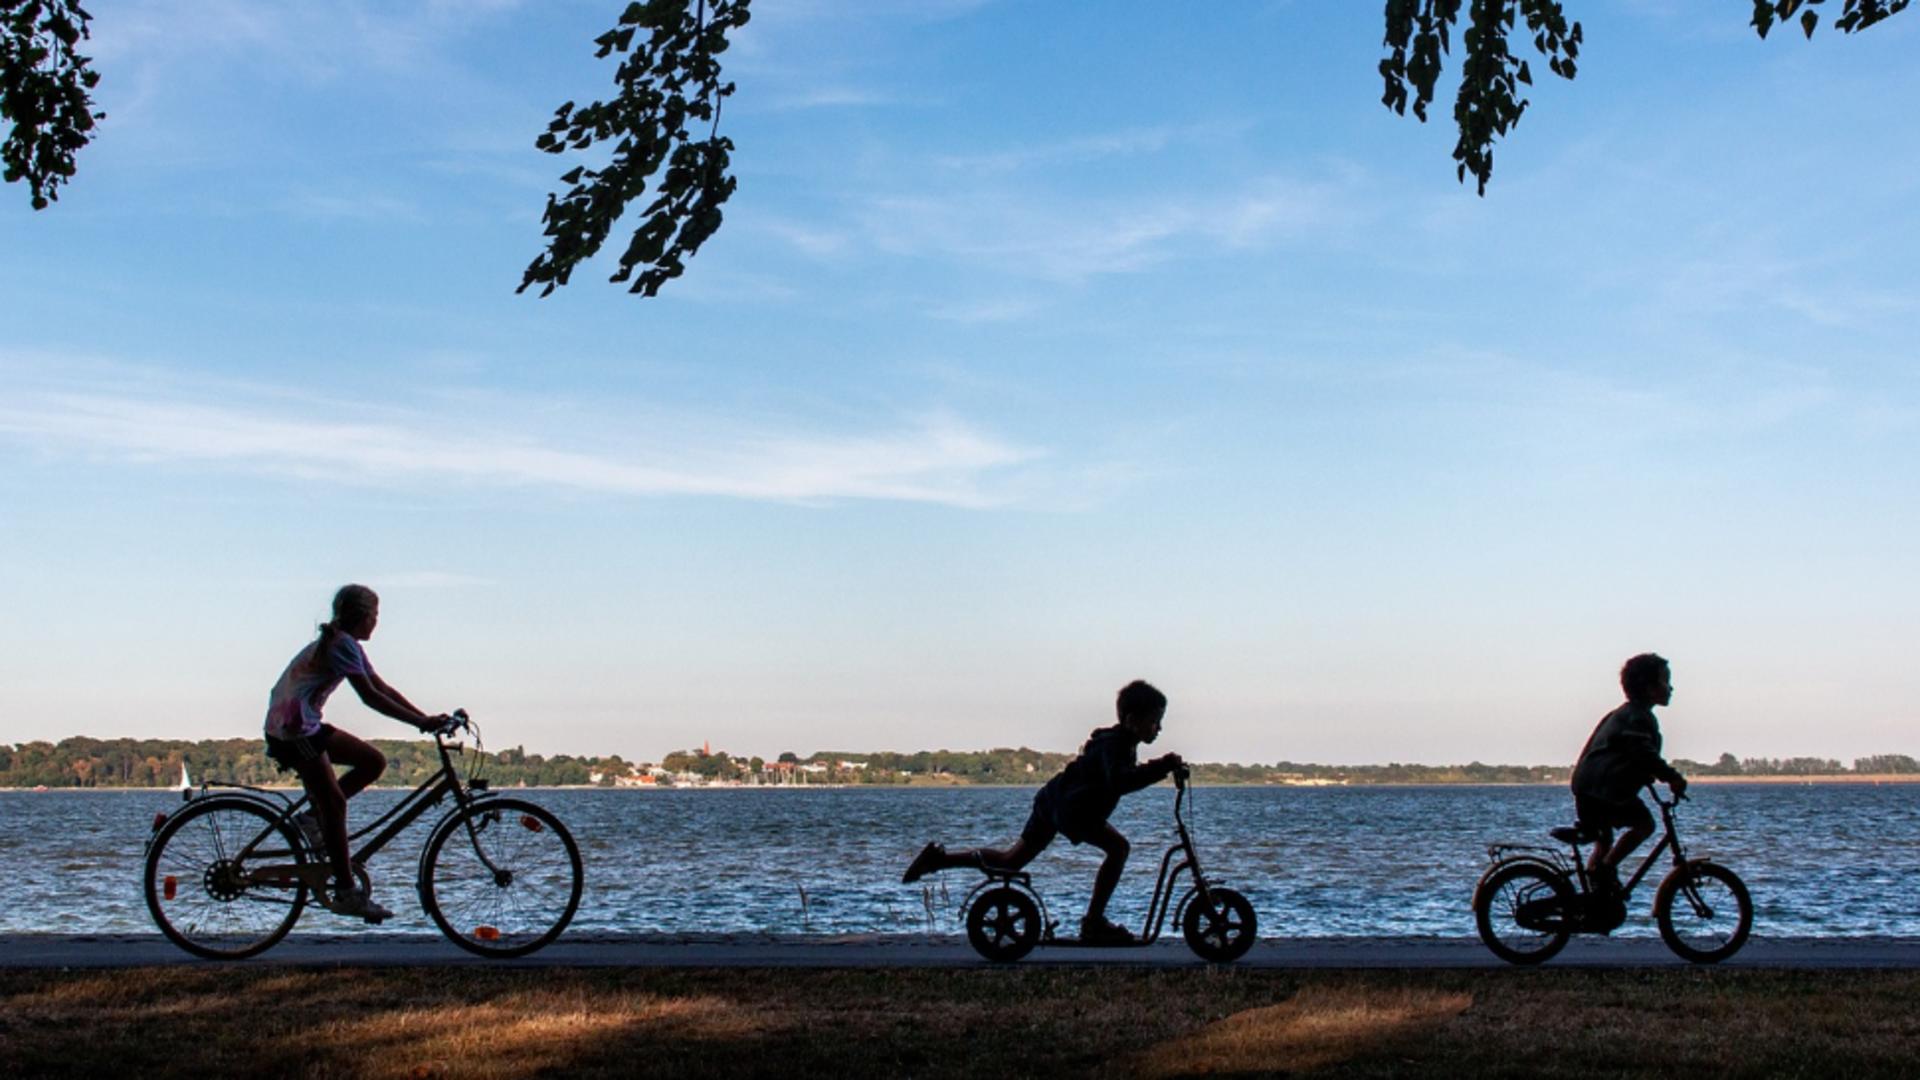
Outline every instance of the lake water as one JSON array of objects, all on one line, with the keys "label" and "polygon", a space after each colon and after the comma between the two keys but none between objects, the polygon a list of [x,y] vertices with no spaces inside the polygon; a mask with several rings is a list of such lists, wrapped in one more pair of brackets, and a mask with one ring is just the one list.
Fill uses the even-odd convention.
[{"label": "lake water", "polygon": [[[978,874],[955,870],[910,887],[898,883],[905,864],[928,838],[956,846],[1006,843],[1025,820],[1032,789],[788,789],[646,791],[546,790],[522,793],[554,811],[572,830],[587,862],[585,894],[574,928],[596,932],[728,933],[959,932],[957,905]],[[1561,787],[1201,788],[1191,819],[1207,870],[1254,900],[1263,937],[1473,934],[1469,898],[1492,840],[1545,840],[1545,828],[1570,821],[1570,798]],[[1678,822],[1690,854],[1710,856],[1737,870],[1756,901],[1756,934],[1920,936],[1920,785],[1751,785],[1697,785]],[[139,933],[154,930],[139,892],[143,848],[154,812],[181,806],[177,791],[0,792],[0,932]],[[1127,798],[1113,820],[1134,843],[1134,855],[1111,912],[1138,927],[1162,850],[1172,837],[1173,788],[1164,785]],[[372,863],[376,894],[398,912],[386,931],[433,933],[413,893],[413,873],[431,815]],[[1060,840],[1028,869],[1066,928],[1084,905],[1098,854]],[[1622,934],[1652,934],[1651,888],[1643,884]],[[364,823],[401,793],[374,790],[353,802],[353,821]],[[342,932],[353,925],[316,910],[294,932]]]}]

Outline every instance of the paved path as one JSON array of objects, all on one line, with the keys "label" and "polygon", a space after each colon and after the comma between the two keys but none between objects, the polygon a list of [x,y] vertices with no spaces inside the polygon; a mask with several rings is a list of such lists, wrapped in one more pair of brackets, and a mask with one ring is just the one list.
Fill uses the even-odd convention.
[{"label": "paved path", "polygon": [[[961,938],[925,936],[735,936],[569,935],[531,958],[507,962],[475,958],[438,937],[367,934],[350,936],[296,934],[248,964],[311,966],[395,966],[496,965],[583,967],[985,967]],[[1496,968],[1504,966],[1473,938],[1324,938],[1262,941],[1239,964],[1259,968]],[[157,934],[128,936],[0,935],[0,968],[115,968],[199,963]],[[1809,968],[1920,968],[1920,938],[1755,938],[1724,967]],[[1575,939],[1549,967],[1684,967],[1657,938],[1583,939]],[[1039,949],[1020,964],[1106,964],[1178,967],[1200,963],[1178,940],[1132,949]]]}]

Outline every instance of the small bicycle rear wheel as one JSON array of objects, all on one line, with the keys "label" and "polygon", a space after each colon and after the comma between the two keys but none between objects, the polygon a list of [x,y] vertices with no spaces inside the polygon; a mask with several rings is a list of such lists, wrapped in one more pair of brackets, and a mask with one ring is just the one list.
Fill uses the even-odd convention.
[{"label": "small bicycle rear wheel", "polygon": [[579,850],[567,829],[552,813],[534,803],[512,798],[495,798],[476,802],[450,816],[434,832],[425,855],[421,897],[426,913],[452,942],[478,955],[497,958],[525,956],[558,938],[576,912],[582,893],[583,873]]},{"label": "small bicycle rear wheel", "polygon": [[1654,900],[1654,913],[1663,939],[1674,953],[1694,963],[1716,963],[1731,956],[1743,946],[1751,932],[1752,903],[1746,886],[1732,870],[1704,860],[1687,863],[1664,878]]},{"label": "small bicycle rear wheel", "polygon": [[1000,886],[984,891],[972,904],[967,915],[967,936],[972,947],[987,960],[997,962],[1017,961],[1031,951],[1039,941],[1041,922],[1038,906],[1030,895],[1009,886]]},{"label": "small bicycle rear wheel", "polygon": [[1257,915],[1250,901],[1238,891],[1223,887],[1214,887],[1207,890],[1205,899],[1196,891],[1185,905],[1182,920],[1182,933],[1191,950],[1205,960],[1215,963],[1227,963],[1237,960],[1251,948],[1257,938]]},{"label": "small bicycle rear wheel", "polygon": [[1575,891],[1564,876],[1538,863],[1520,862],[1500,867],[1483,880],[1474,897],[1474,911],[1478,933],[1491,952],[1512,964],[1540,964],[1559,952],[1570,939]]},{"label": "small bicycle rear wheel", "polygon": [[232,960],[254,956],[280,941],[296,922],[309,896],[302,872],[309,864],[301,841],[286,820],[269,807],[252,799],[216,798],[201,801],[172,816],[150,843],[142,883],[149,912],[165,936],[183,949],[203,958]]}]

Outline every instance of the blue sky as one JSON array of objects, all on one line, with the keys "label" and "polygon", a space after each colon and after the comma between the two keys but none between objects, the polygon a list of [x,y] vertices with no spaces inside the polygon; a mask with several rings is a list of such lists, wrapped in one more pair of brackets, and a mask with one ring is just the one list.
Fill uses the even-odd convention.
[{"label": "blue sky", "polygon": [[[1861,36],[1752,38],[1746,3],[1587,2],[1579,79],[1542,80],[1483,200],[1453,181],[1450,128],[1395,118],[1380,106],[1378,3],[1088,4],[762,0],[727,60],[739,187],[723,230],[657,300],[629,298],[597,263],[548,300],[512,294],[540,242],[539,209],[571,162],[531,149],[556,104],[605,95],[613,69],[590,46],[623,5],[571,0],[300,5],[98,0],[94,44],[107,123],[54,210],[32,214],[18,185],[0,192],[0,742],[73,734],[214,737],[256,733],[269,686],[345,580],[372,583],[385,598],[374,663],[425,708],[469,707],[496,745],[648,757],[705,740],[736,751],[1077,745],[1128,678],[1152,678],[1174,698],[1163,744],[1204,759],[1568,761],[1616,695],[1617,664],[1649,648],[1676,662],[1668,751],[1679,756],[1916,753],[1915,578],[1920,137],[1905,110],[1920,94],[1920,18],[1904,16]],[[329,717],[366,735],[404,734],[344,696]]]}]

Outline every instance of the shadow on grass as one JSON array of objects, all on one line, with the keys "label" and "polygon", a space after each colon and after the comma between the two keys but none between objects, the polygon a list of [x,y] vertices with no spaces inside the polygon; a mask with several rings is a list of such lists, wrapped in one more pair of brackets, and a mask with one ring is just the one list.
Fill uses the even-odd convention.
[{"label": "shadow on grass", "polygon": [[1137,1062],[1138,1072],[1147,1077],[1250,1074],[1265,1072],[1303,1072],[1375,1053],[1427,1033],[1466,1010],[1473,998],[1464,992],[1358,985],[1308,987],[1283,1003],[1244,1010],[1190,1034],[1180,1036],[1154,1047]]},{"label": "shadow on grass", "polygon": [[1770,1075],[1906,1076],[1920,1049],[1920,974],[1910,972],[1618,971],[1285,972],[1268,970],[1063,968],[866,970],[299,969],[208,966],[91,973],[0,971],[0,1058],[11,1075],[504,1077],[885,1075],[1150,1076],[1226,1074],[1575,1076],[1664,1072]]}]

